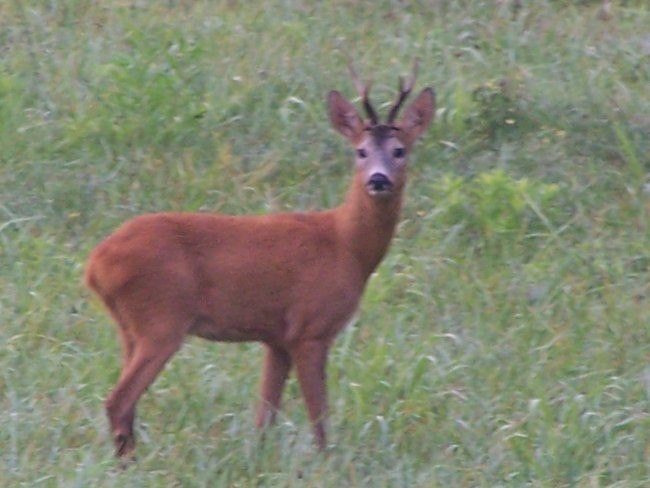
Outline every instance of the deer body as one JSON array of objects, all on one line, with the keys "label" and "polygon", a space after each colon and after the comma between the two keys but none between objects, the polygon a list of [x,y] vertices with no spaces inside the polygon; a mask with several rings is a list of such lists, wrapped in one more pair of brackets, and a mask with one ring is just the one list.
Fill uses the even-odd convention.
[{"label": "deer body", "polygon": [[348,101],[335,91],[329,94],[330,117],[335,128],[350,140],[357,152],[356,171],[344,202],[334,209],[319,212],[274,214],[263,216],[231,216],[197,213],[162,213],[142,215],[126,222],[92,251],[86,269],[86,284],[100,296],[118,325],[123,351],[122,371],[118,382],[105,404],[118,456],[133,452],[133,423],[138,399],[189,334],[216,341],[260,341],[266,345],[257,422],[259,428],[273,421],[279,407],[282,390],[291,367],[295,367],[318,447],[326,447],[325,427],[326,403],[325,368],[330,345],[355,312],[368,278],[385,255],[398,221],[405,178],[406,152],[431,121],[434,99],[432,90],[426,89],[411,106],[399,126],[365,124]]}]

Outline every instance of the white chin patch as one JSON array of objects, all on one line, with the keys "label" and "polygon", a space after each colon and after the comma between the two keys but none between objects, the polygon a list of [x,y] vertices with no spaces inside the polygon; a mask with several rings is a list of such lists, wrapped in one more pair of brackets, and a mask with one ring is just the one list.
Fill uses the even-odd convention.
[{"label": "white chin patch", "polygon": [[370,196],[381,198],[385,198],[391,196],[392,194],[392,190],[388,189],[382,190],[376,190],[372,188],[367,188],[367,191]]}]

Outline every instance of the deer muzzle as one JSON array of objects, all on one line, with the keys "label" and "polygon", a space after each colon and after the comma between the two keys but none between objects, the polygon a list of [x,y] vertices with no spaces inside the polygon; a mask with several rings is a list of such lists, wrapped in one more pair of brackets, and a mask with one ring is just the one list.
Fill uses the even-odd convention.
[{"label": "deer muzzle", "polygon": [[366,184],[366,187],[370,195],[386,195],[391,193],[393,188],[393,184],[387,176],[381,173],[373,173]]}]

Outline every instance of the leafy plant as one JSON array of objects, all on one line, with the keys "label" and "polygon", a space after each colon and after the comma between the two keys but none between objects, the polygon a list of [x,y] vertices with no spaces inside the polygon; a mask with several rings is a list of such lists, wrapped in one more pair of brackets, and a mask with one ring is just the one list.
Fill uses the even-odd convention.
[{"label": "leafy plant", "polygon": [[551,221],[559,215],[557,205],[560,188],[558,184],[540,182],[526,178],[515,179],[501,168],[481,173],[469,180],[447,173],[435,183],[434,188],[440,217],[446,225],[462,227],[466,236],[480,239],[481,245],[494,249],[521,244],[523,240],[534,234],[551,232],[555,224]]},{"label": "leafy plant", "polygon": [[471,93],[473,108],[469,113],[466,119],[466,123],[470,131],[484,138],[493,139],[505,138],[512,139],[530,131],[538,126],[529,98],[526,93],[525,78],[522,70],[517,70],[500,79],[492,79],[476,86]]}]

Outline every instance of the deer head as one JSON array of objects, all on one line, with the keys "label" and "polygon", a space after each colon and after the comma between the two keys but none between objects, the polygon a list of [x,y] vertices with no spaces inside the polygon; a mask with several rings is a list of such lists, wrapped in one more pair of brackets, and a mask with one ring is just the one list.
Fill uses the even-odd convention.
[{"label": "deer head", "polygon": [[406,82],[399,78],[398,96],[390,110],[386,122],[381,123],[377,113],[369,99],[370,85],[362,83],[351,65],[350,70],[357,91],[366,112],[367,120],[363,119],[352,104],[337,91],[331,91],[328,96],[329,116],[333,127],[340,133],[345,136],[355,149],[355,168],[362,176],[367,193],[374,198],[387,198],[398,193],[404,185],[409,152],[416,140],[427,128],[432,120],[435,108],[435,94],[432,88],[428,87],[421,92],[408,108],[400,120],[396,122],[401,107],[413,89],[417,75],[418,65],[416,60],[410,78]]}]

